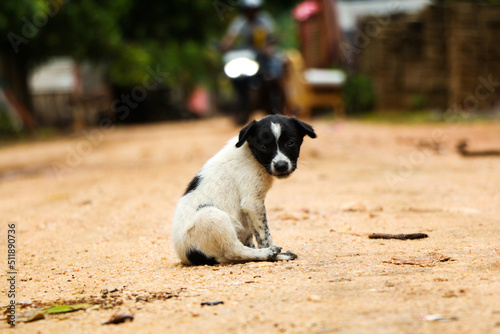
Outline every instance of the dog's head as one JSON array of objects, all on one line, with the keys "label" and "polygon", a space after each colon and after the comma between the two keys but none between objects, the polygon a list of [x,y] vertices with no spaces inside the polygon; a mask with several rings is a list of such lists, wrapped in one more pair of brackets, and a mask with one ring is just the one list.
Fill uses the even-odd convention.
[{"label": "dog's head", "polygon": [[316,138],[316,134],[311,126],[294,118],[277,115],[272,115],[264,118],[258,121],[253,121],[244,127],[240,132],[238,141],[236,147],[241,147],[247,140],[250,149],[255,157],[268,173],[279,178],[284,178],[289,176],[297,167],[297,161],[304,136],[307,135],[312,138]]}]

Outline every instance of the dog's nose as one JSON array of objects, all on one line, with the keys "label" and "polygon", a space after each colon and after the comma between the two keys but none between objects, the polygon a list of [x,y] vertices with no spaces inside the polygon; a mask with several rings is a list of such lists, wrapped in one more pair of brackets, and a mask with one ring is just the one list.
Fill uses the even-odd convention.
[{"label": "dog's nose", "polygon": [[276,172],[281,173],[287,172],[289,170],[289,166],[287,162],[285,161],[278,161],[274,164],[274,168]]}]

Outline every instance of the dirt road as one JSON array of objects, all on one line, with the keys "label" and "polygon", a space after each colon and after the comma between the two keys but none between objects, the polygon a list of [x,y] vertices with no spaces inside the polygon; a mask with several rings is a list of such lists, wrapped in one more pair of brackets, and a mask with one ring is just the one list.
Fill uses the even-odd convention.
[{"label": "dirt road", "polygon": [[[248,333],[500,333],[500,157],[462,158],[453,149],[460,138],[470,138],[469,149],[500,148],[500,124],[452,125],[373,125],[350,122],[339,123],[313,122],[318,138],[305,140],[298,169],[288,180],[276,180],[267,198],[268,216],[274,243],[299,255],[296,261],[193,267],[181,266],[172,249],[170,235],[171,221],[177,200],[202,164],[239,131],[226,119],[95,130],[70,138],[0,147],[0,255],[1,263],[0,306],[9,305],[7,225],[15,224],[17,322],[14,330],[2,321],[0,331],[10,333]],[[28,310],[46,310],[54,305],[77,305],[80,310],[56,314],[38,313],[43,320],[26,323],[20,322]],[[367,238],[372,233],[427,233],[429,238],[403,241]],[[117,313],[132,313],[134,321],[116,325],[102,325]],[[223,301],[219,305],[201,306],[202,302]]]}]

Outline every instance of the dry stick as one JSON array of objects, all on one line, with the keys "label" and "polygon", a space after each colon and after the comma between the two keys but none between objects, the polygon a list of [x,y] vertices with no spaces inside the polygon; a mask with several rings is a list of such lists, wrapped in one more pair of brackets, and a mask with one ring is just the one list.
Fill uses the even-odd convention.
[{"label": "dry stick", "polygon": [[458,153],[464,157],[474,157],[495,156],[500,156],[500,150],[495,150],[475,151],[469,151],[467,148],[468,145],[466,140],[461,140],[456,146]]},{"label": "dry stick", "polygon": [[426,238],[429,236],[426,234],[422,233],[402,234],[387,234],[373,233],[368,237],[371,239],[390,239],[409,240]]}]

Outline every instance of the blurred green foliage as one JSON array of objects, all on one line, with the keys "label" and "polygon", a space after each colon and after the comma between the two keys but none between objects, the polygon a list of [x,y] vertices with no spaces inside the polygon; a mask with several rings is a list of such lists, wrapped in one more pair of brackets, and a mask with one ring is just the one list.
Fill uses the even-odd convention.
[{"label": "blurred green foliage", "polygon": [[284,11],[279,13],[275,16],[276,22],[276,26],[279,27],[276,32],[277,41],[279,46],[283,49],[299,49],[298,30],[297,25],[295,19],[290,15],[290,11]]},{"label": "blurred green foliage", "polygon": [[2,33],[2,35],[6,35],[11,30],[22,25],[20,18],[28,16],[32,16],[34,13],[46,10],[46,0],[18,0],[16,1],[2,1],[0,4],[0,30]]},{"label": "blurred green foliage", "polygon": [[426,100],[424,96],[416,94],[418,95],[415,95],[411,96],[410,103],[410,109],[413,110],[421,110],[425,109],[426,105]]},{"label": "blurred green foliage", "polygon": [[358,73],[349,74],[344,86],[343,93],[343,97],[345,109],[347,115],[354,115],[373,110],[375,107],[375,95],[372,83],[368,76]]},{"label": "blurred green foliage", "polygon": [[130,8],[130,0],[118,0],[107,2],[92,0],[71,1],[67,0],[5,0],[0,3],[0,32],[2,39],[0,46],[1,53],[14,55],[17,61],[23,62],[28,66],[32,66],[52,56],[68,55],[78,59],[102,59],[111,54],[119,52],[122,40],[122,36],[118,18],[126,13]]},{"label": "blurred green foliage", "polygon": [[5,133],[9,134],[14,132],[12,126],[11,122],[7,114],[6,110],[4,110],[1,106],[0,108],[0,134],[4,134]]},{"label": "blurred green foliage", "polygon": [[[168,74],[165,79],[169,84],[180,84],[204,81],[210,82],[219,56],[214,48],[207,47],[210,41],[219,41],[233,18],[238,12],[238,1],[228,0],[218,0],[225,5],[225,10],[222,14],[218,12],[213,1],[200,0],[180,1],[148,0],[116,0],[110,1],[90,0],[4,0],[0,2],[0,54],[10,54],[15,56],[16,61],[29,68],[53,56],[70,56],[78,60],[88,60],[108,64],[110,69],[110,78],[112,82],[123,86],[141,84],[147,75],[147,68],[159,68]],[[266,4],[273,14],[284,13],[289,17],[289,11],[298,1],[288,0]],[[282,34],[286,43],[290,43],[290,34]],[[283,17],[287,27],[291,25],[291,20]]]}]

